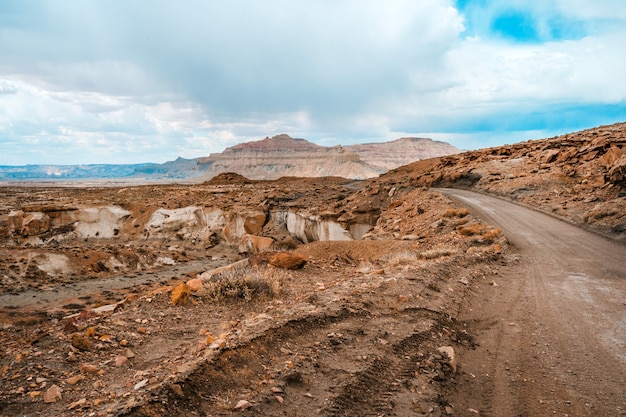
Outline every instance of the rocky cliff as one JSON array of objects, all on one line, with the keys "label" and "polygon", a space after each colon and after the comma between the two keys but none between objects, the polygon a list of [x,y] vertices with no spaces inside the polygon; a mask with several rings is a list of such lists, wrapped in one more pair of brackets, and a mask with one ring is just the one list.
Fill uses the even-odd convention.
[{"label": "rocky cliff", "polygon": [[209,178],[225,172],[235,172],[248,178],[271,180],[286,176],[309,177],[336,176],[355,179],[361,179],[373,177],[378,175],[375,169],[361,160],[358,154],[341,146],[331,147],[325,147],[314,144],[303,139],[294,139],[287,135],[280,135],[270,138],[236,145],[227,149],[221,153],[212,154],[208,157],[198,159],[198,168],[206,172],[205,176]]},{"label": "rocky cliff", "polygon": [[369,143],[346,146],[346,148],[357,153],[362,161],[370,165],[380,173],[382,173],[419,160],[460,153],[459,149],[448,143],[425,138],[405,137],[393,141],[381,143]]}]

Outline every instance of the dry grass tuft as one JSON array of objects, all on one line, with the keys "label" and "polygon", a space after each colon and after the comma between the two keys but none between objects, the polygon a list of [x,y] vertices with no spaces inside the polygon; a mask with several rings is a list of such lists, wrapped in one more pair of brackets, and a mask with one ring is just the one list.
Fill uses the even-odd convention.
[{"label": "dry grass tuft", "polygon": [[500,236],[502,232],[500,228],[492,228],[494,229],[488,229],[481,235],[487,240],[493,241]]},{"label": "dry grass tuft", "polygon": [[419,259],[419,255],[415,252],[406,251],[402,252],[391,254],[387,257],[386,262],[387,266],[392,267],[416,263]]},{"label": "dry grass tuft", "polygon": [[483,234],[483,233],[487,227],[487,225],[480,224],[476,223],[472,223],[474,224],[465,225],[457,227],[457,229],[458,233],[464,236],[470,236],[479,235]]},{"label": "dry grass tuft", "polygon": [[425,260],[429,260],[444,257],[453,255],[457,253],[456,249],[442,247],[444,248],[436,248],[425,251],[420,253],[420,258]]},{"label": "dry grass tuft", "polygon": [[214,301],[233,301],[242,300],[248,302],[255,300],[261,300],[271,298],[280,293],[285,275],[284,271],[280,271],[272,268],[264,268],[262,269],[246,269],[235,271],[228,271],[216,276],[204,286],[204,296]]},{"label": "dry grass tuft", "polygon": [[456,228],[458,233],[464,236],[479,236],[483,241],[488,242],[492,242],[498,238],[502,233],[501,229],[492,227],[485,224],[472,223],[468,225],[461,225]]},{"label": "dry grass tuft", "polygon": [[443,214],[443,217],[449,218],[453,217],[457,217],[462,218],[468,215],[469,215],[469,210],[465,208],[458,209],[454,209],[450,208],[451,209],[447,209]]}]

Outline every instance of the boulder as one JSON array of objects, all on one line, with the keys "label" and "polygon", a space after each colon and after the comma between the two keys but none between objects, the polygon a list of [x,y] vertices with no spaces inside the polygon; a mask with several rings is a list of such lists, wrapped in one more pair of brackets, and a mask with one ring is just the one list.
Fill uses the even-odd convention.
[{"label": "boulder", "polygon": [[80,209],[77,216],[78,220],[75,225],[75,231],[80,238],[112,238],[117,236],[121,227],[131,214],[129,211],[117,206],[105,206],[103,207],[92,207]]},{"label": "boulder", "polygon": [[603,155],[598,159],[598,163],[604,167],[611,168],[615,163],[617,161],[625,155],[626,155],[626,149],[622,149],[615,146],[613,146]]},{"label": "boulder", "polygon": [[306,262],[306,258],[300,255],[290,253],[286,252],[278,252],[272,256],[269,260],[269,264],[275,267],[280,268],[291,270],[296,270],[302,268]]},{"label": "boulder", "polygon": [[172,290],[171,295],[171,299],[172,305],[185,305],[189,299],[191,292],[189,288],[186,283],[181,283]]},{"label": "boulder", "polygon": [[21,232],[25,213],[21,210],[17,210],[15,211],[11,211],[8,216],[8,227],[10,232],[19,234]]},{"label": "boulder", "polygon": [[202,209],[196,206],[189,206],[183,208],[170,210],[166,209],[159,209],[154,212],[146,225],[146,230],[151,236],[155,235],[172,236],[179,232],[188,234],[190,230],[200,228],[203,224],[203,213]]},{"label": "boulder", "polygon": [[619,160],[615,161],[608,173],[607,176],[608,181],[614,184],[621,186],[626,186],[626,154],[619,159]]},{"label": "boulder", "polygon": [[62,399],[62,391],[60,387],[56,385],[52,385],[44,394],[44,402],[47,403],[54,403]]},{"label": "boulder", "polygon": [[189,280],[185,283],[191,292],[198,292],[202,290],[203,288],[203,282],[200,278],[194,278]]}]

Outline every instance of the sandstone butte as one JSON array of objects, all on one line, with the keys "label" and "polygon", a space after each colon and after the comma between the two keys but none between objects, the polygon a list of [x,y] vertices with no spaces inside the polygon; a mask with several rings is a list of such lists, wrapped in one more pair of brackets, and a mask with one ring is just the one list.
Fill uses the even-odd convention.
[{"label": "sandstone butte", "polygon": [[363,179],[375,177],[382,173],[414,161],[438,156],[454,154],[460,152],[457,148],[447,143],[421,138],[403,138],[390,142],[328,147],[320,146],[303,139],[295,139],[283,134],[271,138],[239,144],[226,149],[221,153],[212,154],[208,157],[198,159],[198,170],[204,172],[203,177],[210,178],[224,172],[234,172],[250,179],[259,180],[270,180],[288,176],[303,177],[329,177],[334,176],[353,179]]}]

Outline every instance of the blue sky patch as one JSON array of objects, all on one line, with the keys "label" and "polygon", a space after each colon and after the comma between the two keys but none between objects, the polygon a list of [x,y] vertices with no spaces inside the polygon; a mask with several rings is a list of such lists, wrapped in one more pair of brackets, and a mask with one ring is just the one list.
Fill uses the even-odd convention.
[{"label": "blue sky patch", "polygon": [[495,33],[506,38],[519,42],[537,42],[541,40],[534,19],[530,14],[519,11],[508,11],[495,17],[491,25],[491,30]]}]

